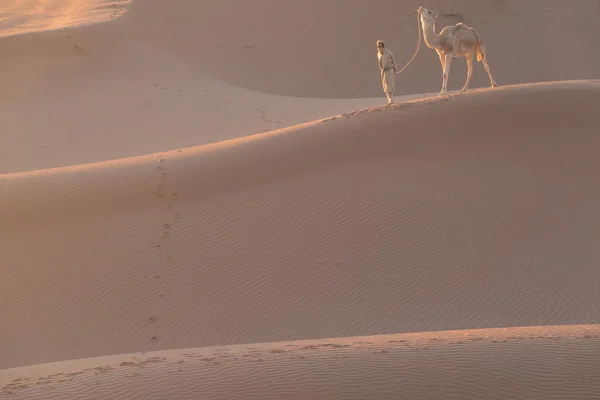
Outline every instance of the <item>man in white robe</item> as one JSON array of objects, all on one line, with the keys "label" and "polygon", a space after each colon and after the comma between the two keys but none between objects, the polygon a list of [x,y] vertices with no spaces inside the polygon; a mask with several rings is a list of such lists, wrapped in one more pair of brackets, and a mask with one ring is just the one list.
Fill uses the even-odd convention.
[{"label": "man in white robe", "polygon": [[386,48],[384,42],[378,39],[377,44],[378,51],[377,55],[381,72],[381,78],[383,90],[386,95],[389,104],[393,104],[393,99],[395,88],[395,76],[397,69],[397,65],[393,54],[390,50]]}]

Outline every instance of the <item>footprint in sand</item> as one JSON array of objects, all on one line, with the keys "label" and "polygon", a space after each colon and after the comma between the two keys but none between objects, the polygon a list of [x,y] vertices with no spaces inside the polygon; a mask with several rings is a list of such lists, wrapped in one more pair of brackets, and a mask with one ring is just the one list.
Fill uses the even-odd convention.
[{"label": "footprint in sand", "polygon": [[79,46],[75,44],[73,46],[75,50],[75,51],[84,56],[89,57],[89,55],[84,49]]},{"label": "footprint in sand", "polygon": [[124,361],[120,363],[119,366],[123,367],[136,366],[136,363],[128,361]]},{"label": "footprint in sand", "polygon": [[160,184],[157,186],[156,193],[157,197],[161,198],[164,197],[164,184]]}]

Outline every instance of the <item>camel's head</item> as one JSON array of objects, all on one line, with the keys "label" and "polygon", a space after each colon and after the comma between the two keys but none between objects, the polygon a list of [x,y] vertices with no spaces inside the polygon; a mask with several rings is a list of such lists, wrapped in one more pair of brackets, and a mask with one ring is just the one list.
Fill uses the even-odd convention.
[{"label": "camel's head", "polygon": [[421,6],[418,9],[418,13],[420,16],[422,21],[425,22],[429,22],[433,21],[437,18],[437,14]]}]

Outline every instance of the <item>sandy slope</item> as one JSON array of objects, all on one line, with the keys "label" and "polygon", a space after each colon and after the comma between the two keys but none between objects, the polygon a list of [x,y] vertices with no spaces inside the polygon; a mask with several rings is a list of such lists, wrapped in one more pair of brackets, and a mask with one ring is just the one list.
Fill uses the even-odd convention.
[{"label": "sandy slope", "polygon": [[[105,23],[73,29],[34,34],[13,36],[0,40],[0,53],[7,55],[0,64],[0,119],[2,126],[0,133],[0,173],[14,172],[100,161],[155,152],[238,137],[292,125],[383,103],[383,98],[330,100],[289,98],[254,92],[213,79],[196,66],[168,53],[172,43],[164,44],[150,39],[149,32],[157,32],[155,24],[145,13],[147,2],[135,3],[129,13]],[[66,8],[65,14],[60,14],[50,22],[38,21],[41,26],[53,25],[77,14]],[[17,27],[22,34],[27,31],[14,18],[6,20],[5,31],[11,34]],[[197,34],[186,39],[190,55],[200,51],[196,46]],[[162,16],[174,2],[160,2],[161,8],[150,10]],[[169,32],[180,28],[180,23],[171,19],[171,25],[160,28]],[[179,0],[179,5],[185,8],[197,2]],[[40,2],[21,1],[23,8]],[[176,41],[181,47],[182,37]],[[87,12],[93,14],[91,5]],[[80,21],[75,17],[73,25]]]},{"label": "sandy slope", "polygon": [[135,400],[190,399],[285,399],[294,400],[317,399],[375,399],[472,400],[593,399],[600,393],[600,325],[475,330],[380,336],[355,337],[221,347],[184,349],[78,360],[5,371],[5,378],[0,377],[0,393],[11,399],[69,399],[74,400],[127,399]]},{"label": "sandy slope", "polygon": [[[412,103],[391,110],[355,115],[238,140],[116,162],[3,176],[0,181],[0,238],[4,251],[0,287],[1,321],[0,342],[5,351],[0,368],[126,352],[212,345],[419,331],[531,325],[600,323],[598,281],[599,202],[597,108],[599,81],[516,86]],[[461,129],[446,129],[452,119]]]},{"label": "sandy slope", "polygon": [[[125,15],[104,24],[70,30],[8,37],[0,40],[0,86],[3,90],[0,99],[0,173],[78,164],[157,152],[258,133],[380,104],[384,100],[380,85],[374,45],[377,39],[385,39],[402,65],[413,55],[417,37],[415,11],[420,3],[394,0],[377,0],[376,4],[360,0],[282,2],[278,0],[226,0],[215,2],[187,0],[146,0],[133,2]],[[599,78],[599,52],[592,51],[600,34],[597,0],[579,0],[576,7],[565,1],[434,0],[422,4],[438,11],[441,25],[458,22],[458,15],[478,29],[486,43],[494,74],[500,85],[539,81]],[[441,72],[435,51],[425,48],[398,81],[398,95],[440,92]],[[52,0],[43,4],[91,4],[99,10],[86,6],[88,18],[110,18],[103,6],[114,2]],[[465,64],[459,60],[453,65],[449,86],[452,90],[461,88],[465,77]],[[487,86],[488,82],[481,64],[476,64],[472,88]],[[1,36],[21,25],[11,17],[1,25]],[[69,15],[77,25],[79,15],[63,8],[66,16],[53,18],[63,22]],[[40,0],[13,0],[7,3],[31,6]],[[43,27],[49,24],[37,17],[38,24]],[[40,16],[38,7],[28,13]]]}]

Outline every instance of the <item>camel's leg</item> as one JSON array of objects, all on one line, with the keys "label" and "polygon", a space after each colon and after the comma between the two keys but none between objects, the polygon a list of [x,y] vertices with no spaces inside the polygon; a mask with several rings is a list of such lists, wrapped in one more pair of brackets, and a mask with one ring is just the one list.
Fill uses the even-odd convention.
[{"label": "camel's leg", "polygon": [[473,53],[465,55],[465,56],[467,64],[467,76],[466,81],[463,88],[462,88],[460,92],[462,93],[466,91],[467,91],[472,75],[473,69]]},{"label": "camel's leg", "polygon": [[[439,57],[441,65],[442,75],[444,75],[445,67],[446,66],[445,59],[445,55],[440,50],[436,50],[437,53]],[[441,96],[441,93],[440,94]]]},{"label": "camel's leg", "polygon": [[447,84],[451,65],[452,61],[452,57],[450,54],[446,54],[445,56],[444,54],[444,62],[443,77],[442,88],[439,94],[439,96],[444,95],[447,93]]},{"label": "camel's leg", "polygon": [[445,67],[445,58],[444,54],[440,51],[437,51],[437,53],[439,57],[442,69],[442,73],[444,71]]},{"label": "camel's leg", "polygon": [[482,61],[485,69],[490,79],[491,87],[498,87],[498,86],[491,74],[489,66],[487,62],[486,55],[484,54],[482,58]]}]

